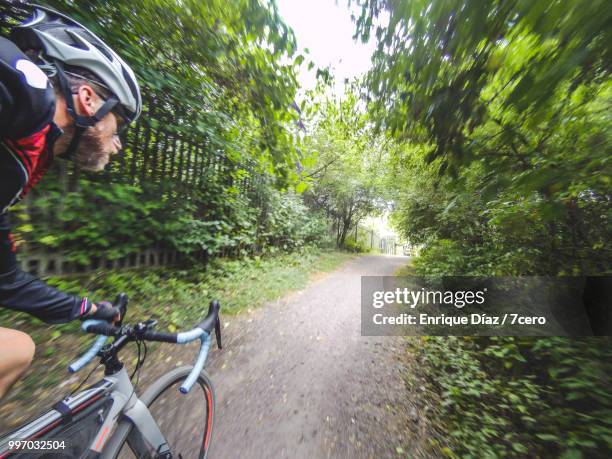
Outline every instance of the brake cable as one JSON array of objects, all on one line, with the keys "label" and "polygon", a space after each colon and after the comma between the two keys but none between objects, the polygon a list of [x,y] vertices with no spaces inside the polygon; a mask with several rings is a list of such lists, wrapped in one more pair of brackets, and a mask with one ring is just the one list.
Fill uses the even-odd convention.
[{"label": "brake cable", "polygon": [[93,368],[89,373],[81,382],[77,387],[77,388],[72,391],[66,398],[73,396],[76,392],[80,390],[81,388],[94,372],[95,371],[103,364],[101,362]]}]

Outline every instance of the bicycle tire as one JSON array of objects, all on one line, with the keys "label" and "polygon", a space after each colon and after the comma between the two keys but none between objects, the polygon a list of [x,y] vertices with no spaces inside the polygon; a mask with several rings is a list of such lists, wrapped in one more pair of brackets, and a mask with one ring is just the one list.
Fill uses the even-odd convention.
[{"label": "bicycle tire", "polygon": [[[192,390],[196,389],[197,385],[201,386],[207,394],[206,399],[207,414],[204,426],[203,445],[198,458],[201,459],[206,459],[211,443],[214,423],[215,407],[215,397],[213,385],[205,371],[202,371],[199,376]],[[182,383],[191,371],[192,367],[186,366],[171,371],[162,376],[153,383],[139,398],[148,408],[163,394],[169,390],[176,390],[171,387],[178,383]],[[101,459],[116,459],[124,447],[127,447],[127,439],[134,425],[129,420],[123,419],[118,425],[110,440],[105,447],[101,455]]]}]

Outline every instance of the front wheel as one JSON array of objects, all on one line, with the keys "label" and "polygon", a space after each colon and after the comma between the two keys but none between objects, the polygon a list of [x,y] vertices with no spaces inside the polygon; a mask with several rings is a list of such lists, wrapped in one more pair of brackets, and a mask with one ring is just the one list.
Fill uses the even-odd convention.
[{"label": "front wheel", "polygon": [[[193,459],[191,458],[206,459],[210,446],[214,417],[215,398],[212,384],[205,372],[201,373],[188,395],[179,392],[179,388],[193,367],[181,367],[162,376],[145,391],[140,399],[148,408],[170,447],[173,458]],[[134,445],[130,445],[130,439],[129,435],[133,427],[131,423],[127,421],[121,423],[103,453],[103,457],[125,459],[139,457],[132,449]]]}]

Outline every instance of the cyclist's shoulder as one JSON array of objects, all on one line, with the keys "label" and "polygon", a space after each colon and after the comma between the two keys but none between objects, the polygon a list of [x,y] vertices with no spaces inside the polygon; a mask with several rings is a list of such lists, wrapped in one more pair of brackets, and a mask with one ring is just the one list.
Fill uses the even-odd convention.
[{"label": "cyclist's shoulder", "polygon": [[4,37],[0,37],[0,137],[18,138],[30,135],[42,129],[52,120],[55,109],[55,95],[49,79],[41,69],[33,62],[11,41]]}]

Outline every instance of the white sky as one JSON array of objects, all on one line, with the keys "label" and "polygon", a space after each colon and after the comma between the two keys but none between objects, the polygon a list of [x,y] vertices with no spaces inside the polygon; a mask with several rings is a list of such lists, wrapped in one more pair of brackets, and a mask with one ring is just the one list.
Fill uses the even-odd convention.
[{"label": "white sky", "polygon": [[[366,72],[370,67],[370,57],[375,48],[375,39],[365,45],[352,39],[356,25],[352,22],[346,0],[277,0],[280,14],[286,24],[294,30],[298,46],[298,52],[303,53],[305,48],[309,49],[310,53],[305,55],[305,60],[301,67],[298,79],[304,89],[311,89],[315,87],[317,67],[324,68],[331,65],[332,74],[335,78],[335,86],[334,90],[338,95],[343,91],[345,78],[351,80],[355,77]],[[307,66],[310,61],[314,62],[315,66],[311,71],[307,71]]]}]

